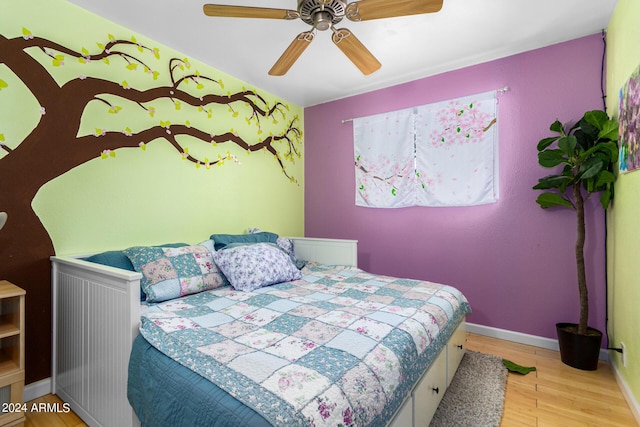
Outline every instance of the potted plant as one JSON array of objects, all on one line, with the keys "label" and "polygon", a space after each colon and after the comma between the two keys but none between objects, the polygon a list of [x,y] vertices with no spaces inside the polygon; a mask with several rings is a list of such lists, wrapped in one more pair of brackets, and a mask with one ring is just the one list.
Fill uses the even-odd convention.
[{"label": "potted plant", "polygon": [[610,119],[604,111],[595,110],[586,112],[578,122],[570,126],[564,126],[557,120],[550,126],[550,130],[558,135],[539,140],[537,147],[539,164],[547,169],[562,166],[562,171],[540,178],[538,183],[532,189],[544,191],[537,198],[536,202],[544,209],[557,207],[573,209],[576,213],[577,229],[575,248],[580,311],[578,324],[572,323],[560,323],[556,324],[562,361],[569,366],[585,370],[595,370],[597,367],[602,336],[602,332],[588,326],[589,306],[584,254],[585,232],[585,203],[591,195],[599,193],[601,207],[606,210],[613,197],[615,176],[614,169],[618,159],[618,123]]}]

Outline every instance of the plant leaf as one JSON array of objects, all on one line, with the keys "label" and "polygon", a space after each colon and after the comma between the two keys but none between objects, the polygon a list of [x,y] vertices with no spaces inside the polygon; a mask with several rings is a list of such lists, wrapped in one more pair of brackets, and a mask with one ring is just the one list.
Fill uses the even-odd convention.
[{"label": "plant leaf", "polygon": [[519,365],[506,359],[502,359],[502,364],[506,367],[508,371],[518,373],[524,375],[525,375],[533,371],[537,371],[535,366],[531,367],[527,367]]},{"label": "plant leaf", "polygon": [[555,193],[544,193],[539,195],[536,201],[543,209],[549,208],[550,207],[561,206],[573,208],[573,204],[568,200],[560,195]]},{"label": "plant leaf", "polygon": [[615,175],[611,172],[607,170],[602,170],[598,175],[597,179],[596,186],[600,187],[601,186],[612,183],[615,181]]},{"label": "plant leaf", "polygon": [[538,153],[539,164],[544,167],[551,168],[563,163],[567,163],[567,160],[564,156],[562,150],[546,150]]},{"label": "plant leaf", "polygon": [[602,129],[605,122],[610,121],[607,115],[604,111],[598,110],[593,110],[585,113],[583,117],[584,120],[598,129]]},{"label": "plant leaf", "polygon": [[564,154],[568,156],[572,156],[575,150],[577,143],[577,138],[572,135],[568,135],[570,136],[563,137],[558,140],[558,147]]},{"label": "plant leaf", "polygon": [[571,183],[572,179],[564,175],[550,175],[539,179],[539,183],[532,188],[534,189],[545,190],[555,188],[559,189],[562,191],[567,185]]},{"label": "plant leaf", "polygon": [[608,139],[612,141],[618,141],[618,131],[619,127],[618,123],[612,120],[608,120],[610,121],[605,122],[602,127],[598,135],[598,139]]},{"label": "plant leaf", "polygon": [[613,187],[612,187],[608,190],[603,191],[600,197],[600,201],[602,208],[606,210],[612,198],[612,193]]},{"label": "plant leaf", "polygon": [[592,157],[587,159],[585,163],[580,167],[579,175],[579,179],[586,180],[594,177],[603,170],[604,163],[602,159],[596,157]]},{"label": "plant leaf", "polygon": [[564,131],[562,123],[558,120],[557,120],[550,126],[550,130],[556,132],[563,134],[564,134]]},{"label": "plant leaf", "polygon": [[538,152],[543,150],[549,146],[554,142],[560,138],[561,137],[550,137],[542,139],[538,143],[537,148]]}]

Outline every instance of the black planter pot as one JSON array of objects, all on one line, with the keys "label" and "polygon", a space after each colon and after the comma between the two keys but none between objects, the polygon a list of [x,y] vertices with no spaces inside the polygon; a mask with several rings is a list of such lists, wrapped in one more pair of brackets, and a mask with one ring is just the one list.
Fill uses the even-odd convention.
[{"label": "black planter pot", "polygon": [[556,327],[559,343],[562,362],[569,366],[583,370],[595,370],[597,369],[602,338],[602,333],[595,329],[589,327],[587,335],[581,335],[577,334],[577,325],[570,323],[557,323]]}]

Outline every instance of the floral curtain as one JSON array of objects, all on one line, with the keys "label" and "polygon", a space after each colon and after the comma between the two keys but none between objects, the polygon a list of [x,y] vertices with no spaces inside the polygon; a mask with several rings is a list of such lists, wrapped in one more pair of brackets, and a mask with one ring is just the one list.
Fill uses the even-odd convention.
[{"label": "floral curtain", "polygon": [[498,198],[498,163],[497,106],[496,91],[485,93],[378,115],[354,119],[354,141],[356,188],[356,206],[392,208],[411,206],[471,206],[496,202]]}]

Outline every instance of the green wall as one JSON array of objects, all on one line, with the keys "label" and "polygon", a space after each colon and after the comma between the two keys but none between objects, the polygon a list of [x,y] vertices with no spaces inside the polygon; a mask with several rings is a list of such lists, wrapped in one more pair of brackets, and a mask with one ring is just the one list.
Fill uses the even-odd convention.
[{"label": "green wall", "polygon": [[9,212],[8,224],[0,233],[0,275],[27,289],[27,383],[50,376],[50,255],[81,254],[131,246],[175,242],[199,243],[214,233],[243,233],[252,226],[284,235],[304,235],[304,182],[303,109],[129,30],[62,0],[0,0],[0,144],[0,210]]},{"label": "green wall", "polygon": [[[303,157],[287,165],[287,170],[298,182],[290,183],[271,153],[246,151],[229,143],[213,147],[196,140],[185,143],[192,153],[200,148],[203,158],[215,159],[219,155],[234,154],[240,163],[228,160],[221,167],[199,168],[182,158],[163,138],[146,144],[145,150],[127,147],[116,151],[115,157],[101,158],[99,149],[94,159],[75,168],[43,186],[32,203],[34,208],[52,238],[57,254],[66,254],[108,249],[134,244],[182,240],[189,242],[203,240],[213,232],[243,232],[249,227],[259,227],[283,234],[298,235],[303,234]],[[141,71],[129,71],[113,57],[107,67],[103,63],[83,65],[68,56],[63,67],[48,67],[61,84],[82,74],[93,75],[118,82],[125,81],[137,88],[147,88],[167,84],[169,78],[165,63],[171,58],[185,58],[182,54],[61,0],[0,0],[0,33],[9,38],[22,35],[23,26],[33,34],[78,50],[85,48],[95,51],[98,43],[106,43],[109,34],[125,39],[135,38],[140,44],[158,48],[161,58],[152,62],[161,73],[157,80],[150,79]],[[191,124],[218,133],[233,129],[250,143],[257,142],[270,133],[278,134],[293,116],[299,116],[298,127],[303,130],[303,109],[256,89],[272,106],[277,100],[286,105],[286,117],[275,115],[276,124],[269,118],[261,121],[259,134],[256,122],[246,123],[250,111],[241,103],[215,108],[211,119],[184,104],[177,111],[169,100],[154,103],[158,112],[153,117],[132,103],[119,102],[123,109],[117,114],[109,114],[105,105],[93,100],[85,109],[78,135],[94,133],[95,129],[119,130],[128,127],[134,130],[156,125],[162,120],[178,124],[189,120]],[[38,103],[8,70],[0,64],[0,77],[11,84],[0,93],[0,131],[9,145],[17,142],[33,129],[39,118]],[[213,86],[213,91],[223,94],[254,88],[247,84],[190,58],[191,70],[223,82],[223,88]],[[0,158],[8,155],[0,150]]]},{"label": "green wall", "polygon": [[[620,354],[612,352],[613,362],[630,390],[636,404],[640,401],[640,336],[637,329],[640,324],[640,281],[638,273],[638,254],[640,250],[640,170],[619,175],[616,185],[616,194],[613,206],[608,213],[608,254],[609,308],[608,312],[611,347],[619,347],[622,341],[626,346],[626,367],[622,366]],[[640,65],[640,3],[636,0],[619,0],[609,25],[607,35],[609,49],[607,55],[607,109],[613,117],[618,117],[618,99],[619,91],[635,69]]]}]

